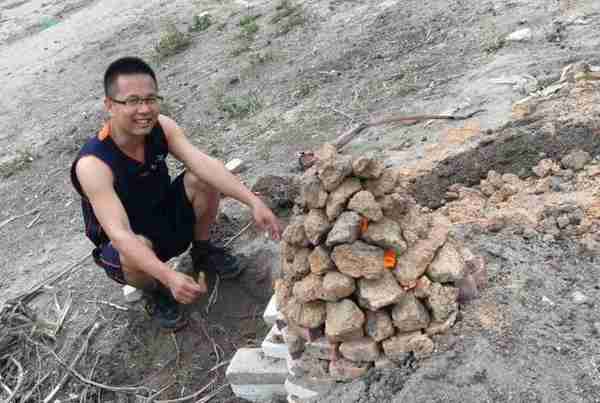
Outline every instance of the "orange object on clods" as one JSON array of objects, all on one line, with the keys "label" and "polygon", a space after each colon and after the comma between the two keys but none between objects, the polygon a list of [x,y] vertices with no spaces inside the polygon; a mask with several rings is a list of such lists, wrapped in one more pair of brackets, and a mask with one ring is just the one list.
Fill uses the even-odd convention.
[{"label": "orange object on clods", "polygon": [[386,250],[384,254],[384,267],[388,269],[393,269],[396,267],[397,257],[396,251],[392,249],[388,250]]}]

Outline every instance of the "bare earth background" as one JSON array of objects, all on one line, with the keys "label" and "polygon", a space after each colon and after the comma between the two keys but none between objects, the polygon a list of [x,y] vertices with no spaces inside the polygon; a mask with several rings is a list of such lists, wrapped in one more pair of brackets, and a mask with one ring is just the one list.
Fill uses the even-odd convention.
[{"label": "bare earth background", "polygon": [[[156,68],[166,113],[174,117],[200,148],[221,159],[243,158],[250,166],[240,177],[250,186],[264,174],[297,175],[296,152],[316,148],[360,120],[396,113],[465,113],[481,108],[487,111],[468,121],[371,128],[347,148],[354,155],[368,151],[381,155],[391,164],[411,166],[427,155],[430,146],[445,140],[449,128],[496,129],[510,120],[511,105],[529,92],[557,80],[564,65],[581,60],[600,66],[600,4],[591,0],[496,0],[312,1],[294,2],[245,1],[85,0],[0,0],[0,222],[19,216],[0,226],[0,304],[86,256],[92,245],[84,238],[78,198],[70,186],[69,167],[78,149],[103,123],[101,75],[111,60],[124,55],[142,55]],[[543,309],[534,304],[512,305],[515,287],[499,280],[481,300],[465,309],[462,320],[440,344],[440,353],[408,372],[374,376],[338,390],[329,401],[584,402],[600,401],[598,334],[598,270],[594,260],[580,258],[568,242],[552,247],[475,234],[471,240],[489,253],[495,279],[505,279],[526,267],[517,292],[536,302],[544,296],[557,303],[557,309]],[[44,318],[55,320],[54,299],[75,301],[55,350],[70,358],[81,331],[96,321],[104,323],[80,369],[84,374],[97,361],[95,380],[115,385],[143,384],[156,390],[174,380],[160,398],[175,398],[195,391],[217,375],[217,385],[224,383],[225,365],[210,373],[206,370],[230,358],[238,347],[258,344],[267,330],[259,319],[271,293],[272,270],[277,264],[278,246],[250,231],[233,244],[249,269],[239,281],[221,285],[217,302],[206,314],[205,300],[189,308],[193,326],[175,336],[160,333],[135,304],[122,311],[101,302],[125,305],[119,288],[87,259],[76,272],[46,291],[34,304]],[[227,200],[215,238],[228,239],[252,218],[246,208]],[[592,302],[576,308],[569,298],[570,287],[583,284]],[[186,41],[167,36],[174,28],[188,35],[187,47],[169,56],[168,44]],[[505,36],[521,28],[532,28],[531,40],[507,43]],[[125,394],[95,393],[97,401],[127,401]],[[62,397],[80,393],[84,386],[72,380]],[[209,13],[212,24],[204,31],[197,26],[203,13]],[[212,401],[237,401],[227,388]],[[549,259],[562,268],[559,274],[546,269]],[[62,372],[53,371],[47,385],[56,384]],[[219,345],[213,347],[206,334]]]}]

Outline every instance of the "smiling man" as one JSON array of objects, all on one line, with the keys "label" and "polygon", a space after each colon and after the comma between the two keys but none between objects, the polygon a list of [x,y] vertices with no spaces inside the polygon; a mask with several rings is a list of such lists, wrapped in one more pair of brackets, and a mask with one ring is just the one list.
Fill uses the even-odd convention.
[{"label": "smiling man", "polygon": [[[81,196],[86,235],[94,244],[93,256],[96,263],[116,282],[144,289],[147,310],[164,328],[177,330],[185,324],[178,303],[190,304],[206,291],[206,286],[188,275],[172,270],[165,262],[187,250],[189,246],[195,273],[202,271],[215,271],[222,279],[235,278],[241,272],[237,260],[225,250],[212,244],[209,239],[209,228],[215,222],[221,194],[234,198],[250,207],[258,228],[269,231],[272,238],[278,240],[281,233],[279,222],[270,209],[217,160],[210,157],[191,144],[180,127],[170,118],[160,114],[160,98],[155,73],[143,60],[133,57],[126,57],[114,61],[107,69],[104,76],[105,106],[110,118],[102,129],[83,146],[72,166],[71,177],[74,187]],[[184,163],[186,170],[171,182],[165,160],[169,154]]]}]

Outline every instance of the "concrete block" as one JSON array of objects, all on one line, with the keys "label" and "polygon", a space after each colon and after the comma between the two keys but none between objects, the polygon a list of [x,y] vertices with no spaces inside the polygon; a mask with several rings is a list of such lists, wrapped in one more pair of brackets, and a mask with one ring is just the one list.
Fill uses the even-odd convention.
[{"label": "concrete block", "polygon": [[225,166],[231,173],[235,174],[241,172],[246,169],[246,166],[243,160],[236,158],[237,159],[230,160]]},{"label": "concrete block", "polygon": [[286,379],[285,388],[288,395],[292,395],[302,399],[310,399],[328,393],[337,384],[331,379],[323,379],[303,376],[303,377],[290,376]]},{"label": "concrete block", "polygon": [[233,392],[237,397],[254,402],[268,402],[275,397],[284,397],[287,395],[283,384],[264,384],[242,385],[231,384],[230,386]]},{"label": "concrete block", "polygon": [[288,347],[284,340],[282,333],[277,327],[278,326],[273,325],[270,331],[266,337],[261,345],[262,350],[265,356],[281,359],[286,359],[289,353]]},{"label": "concrete block", "polygon": [[280,315],[277,309],[275,296],[273,295],[270,300],[267,306],[263,315],[263,318],[264,322],[270,326],[273,326],[276,322],[278,318]]},{"label": "concrete block", "polygon": [[143,294],[143,291],[129,285],[126,285],[122,287],[123,294],[126,301],[132,303],[138,301],[142,298]]},{"label": "concrete block", "polygon": [[286,361],[265,356],[260,348],[240,348],[235,354],[226,372],[226,377],[228,382],[233,385],[283,385],[288,375],[288,371]]}]

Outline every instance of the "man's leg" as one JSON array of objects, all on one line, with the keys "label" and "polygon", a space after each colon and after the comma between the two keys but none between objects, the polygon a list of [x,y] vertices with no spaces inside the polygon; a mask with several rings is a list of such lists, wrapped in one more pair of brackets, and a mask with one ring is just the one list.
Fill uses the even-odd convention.
[{"label": "man's leg", "polygon": [[[128,261],[126,257],[119,255],[120,264],[124,279],[128,284],[136,288],[143,290],[146,301],[146,309],[150,315],[156,319],[163,328],[171,330],[178,330],[186,325],[186,321],[181,313],[178,305],[168,288],[136,266],[131,262]],[[145,243],[148,247],[153,248],[152,242],[141,235],[137,235],[140,240]]]},{"label": "man's leg", "polygon": [[193,174],[188,171],[184,174],[184,186],[187,198],[191,202],[196,220],[194,227],[194,241],[207,241],[209,237],[210,226],[215,223],[219,207],[220,195],[216,190],[200,180]]},{"label": "man's leg", "polygon": [[190,202],[194,211],[195,220],[194,231],[194,239],[191,253],[194,269],[197,271],[210,271],[214,272],[224,279],[228,279],[235,278],[241,273],[242,269],[235,257],[228,253],[225,249],[217,247],[209,241],[209,234],[210,228],[216,221],[221,196],[218,191],[195,176],[191,172],[187,171],[183,179],[186,196]]}]

